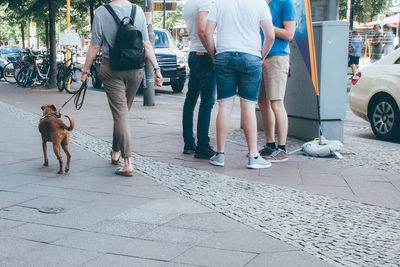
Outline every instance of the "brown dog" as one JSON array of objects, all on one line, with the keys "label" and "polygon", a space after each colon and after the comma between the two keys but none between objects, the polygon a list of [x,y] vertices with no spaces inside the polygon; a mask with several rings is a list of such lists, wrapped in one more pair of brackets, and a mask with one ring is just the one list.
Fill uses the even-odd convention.
[{"label": "brown dog", "polygon": [[44,155],[44,166],[48,166],[47,146],[46,142],[53,142],[53,149],[56,156],[59,161],[60,168],[58,174],[63,174],[63,163],[61,155],[60,146],[61,145],[64,151],[67,156],[67,162],[65,172],[68,172],[70,167],[70,162],[71,156],[68,148],[70,132],[74,127],[74,121],[72,117],[68,115],[64,115],[70,120],[70,128],[60,119],[61,115],[57,109],[56,105],[52,104],[47,104],[40,107],[43,111],[43,116],[40,121],[39,126],[39,130],[42,136],[42,143]]}]

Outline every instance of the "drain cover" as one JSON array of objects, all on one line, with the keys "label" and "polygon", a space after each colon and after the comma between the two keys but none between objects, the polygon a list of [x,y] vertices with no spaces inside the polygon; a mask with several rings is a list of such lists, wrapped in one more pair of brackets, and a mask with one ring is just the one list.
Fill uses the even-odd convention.
[{"label": "drain cover", "polygon": [[49,214],[56,214],[60,213],[65,212],[65,208],[61,207],[42,207],[38,209],[39,212]]}]

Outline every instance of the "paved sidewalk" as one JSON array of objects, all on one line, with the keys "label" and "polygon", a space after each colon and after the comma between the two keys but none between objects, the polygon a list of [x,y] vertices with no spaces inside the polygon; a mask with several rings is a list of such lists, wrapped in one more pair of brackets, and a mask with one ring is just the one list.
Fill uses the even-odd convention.
[{"label": "paved sidewalk", "polygon": [[[187,201],[207,211],[182,215],[184,223],[162,225],[201,231],[211,231],[216,238],[189,233],[190,238],[197,238],[191,244],[199,247],[186,256],[196,262],[178,261],[190,264],[224,266],[216,252],[208,252],[207,248],[214,248],[218,252],[233,251],[247,253],[259,252],[272,247],[261,242],[249,232],[275,241],[272,246],[279,248],[278,242],[297,251],[269,254],[262,253],[251,262],[263,266],[292,266],[284,260],[293,261],[294,266],[324,266],[329,263],[348,266],[396,266],[400,260],[400,232],[397,227],[400,223],[400,176],[396,170],[382,171],[375,168],[350,166],[347,162],[330,159],[313,159],[295,153],[287,163],[273,165],[270,170],[246,170],[246,146],[239,126],[240,120],[238,109],[234,110],[232,127],[227,148],[226,166],[222,168],[211,166],[205,161],[182,155],[181,110],[184,96],[164,94],[156,97],[157,106],[143,108],[140,95],[135,101],[131,121],[134,156],[135,178],[119,180],[113,174],[113,169],[108,162],[111,136],[112,120],[103,91],[89,91],[84,108],[78,112],[70,105],[64,109],[63,114],[71,114],[75,119],[76,127],[71,138],[73,160],[70,174],[61,179],[56,174],[55,158],[49,150],[51,167],[41,168],[41,151],[40,136],[35,127],[39,117],[41,104],[54,103],[61,105],[70,95],[53,91],[24,89],[0,83],[0,119],[9,125],[7,117],[26,125],[25,135],[30,148],[23,158],[6,158],[5,165],[0,161],[1,170],[5,166],[11,170],[14,165],[27,166],[27,170],[41,170],[34,177],[40,180],[20,193],[33,194],[41,193],[68,199],[90,202],[92,194],[101,192],[114,199],[97,211],[98,203],[90,206],[90,212],[109,213],[113,205],[121,208],[105,218],[95,214],[91,226],[101,221],[111,221],[131,208],[120,194],[148,201],[160,200],[150,207],[151,212],[172,213],[182,213],[168,210],[176,206],[175,201]],[[79,226],[80,221],[75,218],[73,224],[65,227],[78,231],[122,235],[121,232],[136,232],[132,227],[119,224],[99,226],[101,230]],[[204,225],[219,225],[219,220],[209,219],[208,215],[220,217],[236,225],[231,233],[222,233],[214,229],[203,229]],[[186,233],[160,229],[164,240],[179,244],[186,243]],[[132,216],[138,216],[138,205],[141,211],[147,203],[133,204]],[[297,148],[302,142],[290,138],[289,149]],[[14,146],[18,143],[17,135],[5,143]],[[138,235],[133,234],[133,238],[148,240],[148,234]],[[83,207],[77,216],[90,216]],[[242,231],[242,227],[246,228],[246,238],[236,234]],[[33,178],[29,175],[24,178],[27,185]],[[66,213],[51,216],[60,216],[63,224]],[[206,255],[216,255],[206,263]],[[185,207],[183,213],[190,213],[192,208]],[[164,199],[174,199],[169,206]],[[91,238],[82,235],[82,242]],[[43,189],[35,184],[45,183]],[[155,184],[141,184],[144,180]],[[235,266],[228,261],[225,266]],[[85,200],[80,194],[89,195]],[[126,254],[112,251],[107,252],[117,254]],[[165,186],[180,194],[167,190]],[[132,220],[140,225],[144,222]],[[213,111],[214,121],[217,108]],[[138,255],[141,257],[155,259],[147,256]],[[215,130],[213,121],[211,132]],[[238,261],[239,266],[246,264]],[[165,197],[164,190],[169,191]]]},{"label": "paved sidewalk", "polygon": [[70,174],[57,175],[58,163],[50,147],[49,152],[50,167],[43,167],[40,136],[36,127],[21,119],[5,112],[0,112],[0,120],[3,126],[0,135],[1,154],[0,159],[0,266],[197,266],[296,266],[300,264],[306,266],[328,266],[330,265],[294,247],[226,217],[211,209],[194,202],[138,173],[132,178],[125,178],[112,175],[114,168],[109,161],[71,143],[72,161]]}]

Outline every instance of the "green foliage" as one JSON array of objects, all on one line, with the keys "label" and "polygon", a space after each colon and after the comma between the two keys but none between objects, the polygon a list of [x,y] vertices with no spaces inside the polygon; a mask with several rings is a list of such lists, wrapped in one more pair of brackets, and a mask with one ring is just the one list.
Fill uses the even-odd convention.
[{"label": "green foliage", "polygon": [[[385,11],[390,6],[389,1],[381,0],[352,0],[353,2],[354,17],[354,21],[356,21],[364,23],[375,20],[377,15]],[[339,0],[339,19],[347,18],[347,9],[349,0]]]},{"label": "green foliage", "polygon": [[[167,12],[166,15],[166,28],[171,29],[176,25],[180,23],[184,23],[183,9],[183,5],[181,1],[180,0],[177,4],[177,11],[175,12]],[[163,26],[163,12],[155,12],[154,15],[154,19],[153,23],[156,28],[162,28]]]}]

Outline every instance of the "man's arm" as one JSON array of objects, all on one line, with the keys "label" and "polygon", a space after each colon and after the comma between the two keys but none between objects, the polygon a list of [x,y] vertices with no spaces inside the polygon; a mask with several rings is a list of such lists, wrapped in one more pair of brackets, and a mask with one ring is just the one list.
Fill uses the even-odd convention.
[{"label": "man's arm", "polygon": [[[210,56],[214,59],[215,57],[216,50],[215,46],[214,37],[213,35],[215,31],[217,25],[218,24],[214,21],[207,20],[206,28],[205,33],[205,40],[206,44],[205,48],[206,48]],[[272,25],[272,22],[271,23]]]},{"label": "man's arm", "polygon": [[89,46],[85,61],[84,66],[82,69],[82,74],[81,81],[84,82],[88,80],[88,73],[90,69],[92,63],[101,48],[101,46],[95,45],[91,43]]},{"label": "man's arm", "polygon": [[146,57],[148,59],[155,70],[155,78],[154,76],[156,86],[162,86],[163,82],[163,78],[157,61],[153,47],[150,41],[148,40],[146,41],[144,41],[143,45],[144,45]]},{"label": "man's arm", "polygon": [[264,59],[268,54],[273,45],[275,38],[275,33],[271,18],[267,20],[262,20],[260,24],[261,27],[264,35],[264,41],[262,51],[262,59]]},{"label": "man's arm", "polygon": [[284,28],[280,28],[274,27],[275,35],[276,37],[284,40],[291,41],[293,38],[295,33],[296,25],[296,21],[292,20],[287,20],[289,21],[283,21]]},{"label": "man's arm", "polygon": [[204,47],[207,49],[206,34],[206,29],[208,12],[206,11],[201,11],[197,13],[197,30],[199,38]]}]

